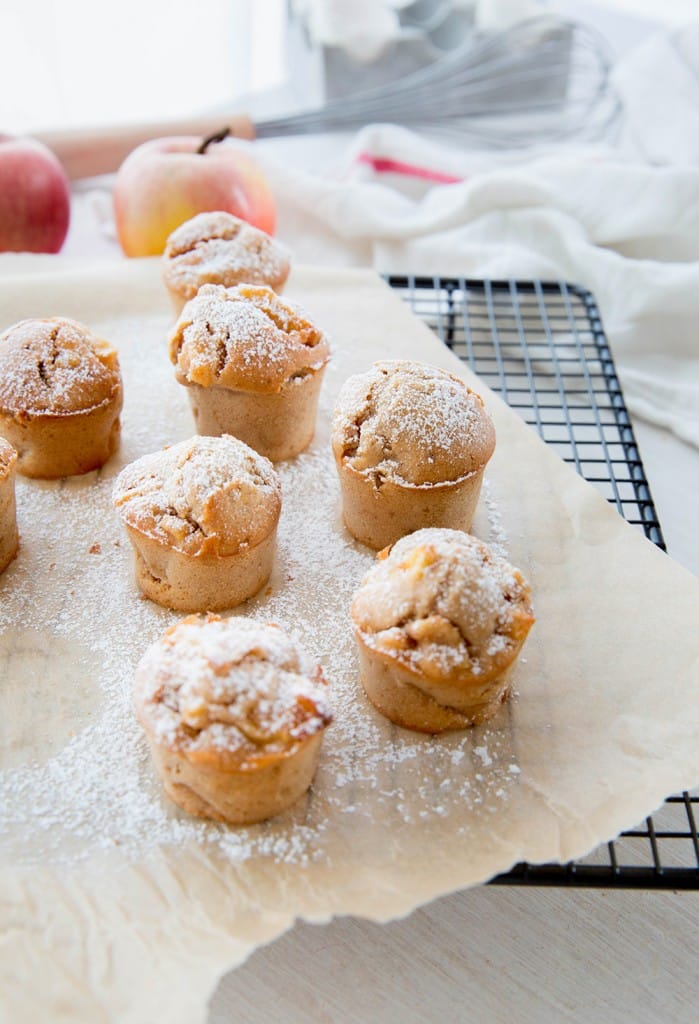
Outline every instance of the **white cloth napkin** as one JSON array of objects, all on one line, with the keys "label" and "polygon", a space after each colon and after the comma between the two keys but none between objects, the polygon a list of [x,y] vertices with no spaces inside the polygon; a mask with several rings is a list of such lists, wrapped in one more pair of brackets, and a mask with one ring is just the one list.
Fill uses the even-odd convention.
[{"label": "white cloth napkin", "polygon": [[672,34],[655,36],[617,67],[616,83],[627,109],[623,143],[615,145],[499,155],[469,152],[390,125],[371,125],[352,142],[339,175],[304,174],[276,158],[272,147],[255,150],[278,199],[280,234],[303,262],[372,265],[382,272],[557,279],[564,279],[589,287],[597,297],[631,410],[699,447],[699,102],[699,25]]},{"label": "white cloth napkin", "polygon": [[615,86],[625,105],[628,140],[640,156],[653,163],[665,164],[699,163],[699,21],[666,34],[656,34],[640,45],[621,62],[614,75]]}]

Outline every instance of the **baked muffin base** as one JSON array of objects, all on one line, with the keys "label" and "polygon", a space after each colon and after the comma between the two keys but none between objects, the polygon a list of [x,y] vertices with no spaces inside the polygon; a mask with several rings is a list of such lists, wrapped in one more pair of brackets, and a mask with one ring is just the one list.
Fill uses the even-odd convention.
[{"label": "baked muffin base", "polygon": [[14,466],[4,480],[0,481],[0,573],[2,573],[13,560],[18,552],[19,544],[19,537],[16,518],[16,506],[14,472]]},{"label": "baked muffin base", "polygon": [[104,465],[118,448],[120,439],[120,413],[122,405],[121,392],[115,398],[90,409],[61,415],[31,414],[21,417],[0,411],[0,433],[18,452],[17,471],[30,478],[53,479],[84,474]]},{"label": "baked muffin base", "polygon": [[149,737],[150,749],[167,795],[177,805],[191,814],[237,825],[255,824],[280,813],[293,805],[310,787],[315,771],[323,733],[319,733],[299,743],[293,752],[264,765],[250,765],[236,769],[217,768],[211,765],[194,764],[185,757],[154,741]]},{"label": "baked muffin base", "polygon": [[127,531],[134,549],[136,580],[143,594],[157,604],[177,611],[190,612],[221,611],[235,607],[254,595],[267,581],[271,574],[276,543],[276,529],[257,546],[245,548],[229,556],[198,556],[185,554],[142,533],[127,524]]},{"label": "baked muffin base", "polygon": [[483,468],[455,482],[420,486],[396,483],[386,479],[377,487],[372,476],[360,473],[347,464],[339,464],[338,468],[342,497],[343,519],[348,530],[360,542],[376,550],[380,550],[408,534],[422,528],[439,527],[470,531],[478,502],[484,473]]},{"label": "baked muffin base", "polygon": [[203,387],[183,381],[188,389],[190,402],[198,433],[211,436],[230,434],[243,441],[259,453],[274,461],[289,459],[306,449],[313,439],[315,428],[318,401],[325,367],[287,380],[279,393],[267,394],[247,392],[220,387]]},{"label": "baked muffin base", "polygon": [[371,703],[386,717],[399,726],[420,732],[432,734],[461,729],[486,722],[495,715],[509,694],[509,679],[512,663],[501,673],[487,682],[464,685],[459,707],[442,704],[419,687],[415,674],[380,655],[365,644],[360,634],[356,632],[362,685]]}]

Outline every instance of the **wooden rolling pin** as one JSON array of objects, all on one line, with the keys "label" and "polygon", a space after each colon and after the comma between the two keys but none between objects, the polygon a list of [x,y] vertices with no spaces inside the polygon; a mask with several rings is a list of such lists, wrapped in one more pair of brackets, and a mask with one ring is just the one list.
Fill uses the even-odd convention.
[{"label": "wooden rolling pin", "polygon": [[230,128],[230,135],[252,141],[256,135],[253,123],[243,115],[220,115],[183,121],[137,125],[117,126],[106,128],[89,128],[43,133],[35,136],[54,152],[62,164],[69,178],[74,179],[91,177],[116,171],[127,155],[137,146],[151,139],[176,135],[192,135],[204,138],[225,127]]}]

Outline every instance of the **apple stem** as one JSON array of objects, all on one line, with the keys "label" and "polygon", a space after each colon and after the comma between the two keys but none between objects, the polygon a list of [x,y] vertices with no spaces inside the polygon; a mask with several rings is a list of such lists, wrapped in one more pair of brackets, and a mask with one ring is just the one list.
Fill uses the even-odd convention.
[{"label": "apple stem", "polygon": [[200,145],[197,150],[197,154],[205,154],[210,144],[221,142],[233,134],[233,133],[230,127],[224,127],[218,131],[207,136]]}]

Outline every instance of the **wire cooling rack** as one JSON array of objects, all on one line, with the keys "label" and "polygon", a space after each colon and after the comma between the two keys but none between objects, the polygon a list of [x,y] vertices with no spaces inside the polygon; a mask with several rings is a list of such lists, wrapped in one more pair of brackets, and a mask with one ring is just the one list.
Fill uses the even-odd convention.
[{"label": "wire cooling rack", "polygon": [[[452,278],[401,277],[389,277],[389,283],[452,351],[495,391],[630,522],[662,549],[665,545],[596,302],[588,290],[562,282],[483,281]],[[696,816],[699,794],[684,793],[668,798],[663,806],[644,822],[597,849],[587,857],[566,864],[520,865],[492,880],[496,884],[564,885],[633,888],[699,889],[699,839]]]}]

